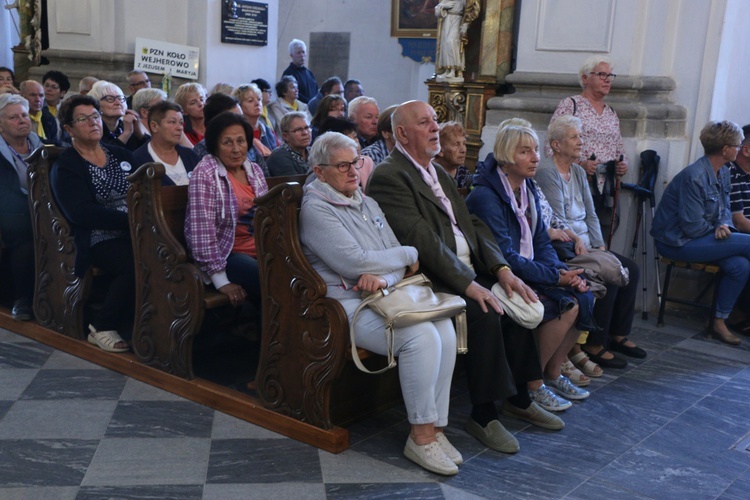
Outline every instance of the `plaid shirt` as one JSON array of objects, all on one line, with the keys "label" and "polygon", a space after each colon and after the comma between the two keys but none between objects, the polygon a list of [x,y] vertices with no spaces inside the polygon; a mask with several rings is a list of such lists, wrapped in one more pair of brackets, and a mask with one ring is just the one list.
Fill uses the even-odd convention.
[{"label": "plaid shirt", "polygon": [[374,165],[376,166],[380,163],[387,157],[389,153],[386,146],[385,141],[382,139],[362,149],[361,155],[370,157],[373,161]]},{"label": "plaid shirt", "polygon": [[[219,160],[212,155],[206,155],[192,172],[188,189],[188,205],[185,220],[185,238],[192,257],[202,272],[206,274],[217,289],[229,283],[226,273],[226,260],[234,246],[238,207],[238,203],[227,175],[227,170]],[[268,189],[263,173],[258,165],[246,161],[243,166],[256,197],[265,194]]]}]

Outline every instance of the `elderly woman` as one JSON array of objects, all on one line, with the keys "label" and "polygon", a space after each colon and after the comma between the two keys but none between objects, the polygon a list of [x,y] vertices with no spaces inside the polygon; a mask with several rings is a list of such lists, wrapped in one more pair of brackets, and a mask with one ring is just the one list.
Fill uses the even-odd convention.
[{"label": "elderly woman", "polygon": [[4,288],[13,290],[13,300],[12,315],[14,319],[26,321],[32,319],[32,301],[34,289],[34,238],[32,228],[28,195],[26,160],[34,150],[43,144],[36,134],[32,132],[28,101],[20,95],[10,93],[0,94],[0,229],[2,253],[2,266],[3,274],[0,278]]},{"label": "elderly woman", "polygon": [[206,100],[207,94],[205,88],[201,85],[197,83],[187,83],[180,86],[175,93],[175,102],[182,107],[185,124],[185,133],[190,142],[194,145],[203,140],[206,130],[206,124],[203,110]]},{"label": "elderly woman", "polygon": [[101,142],[104,127],[99,109],[100,100],[88,95],[75,95],[64,102],[59,113],[60,123],[72,138],[72,145],[60,154],[51,171],[52,189],[60,208],[73,227],[76,243],[75,274],[82,277],[92,265],[102,270],[111,282],[103,300],[102,307],[92,314],[88,341],[106,351],[123,352],[129,349],[122,337],[129,338],[133,320],[135,288],[134,265],[130,236],[126,196],[129,184],[125,177],[132,171],[133,160],[130,151]]},{"label": "elderly woman", "polygon": [[265,163],[264,158],[268,157],[277,146],[277,141],[276,136],[272,129],[268,127],[262,118],[263,106],[262,92],[254,83],[239,85],[232,95],[239,103],[244,116],[251,124],[254,132],[253,145],[249,153],[249,160],[259,163]]},{"label": "elderly woman", "polygon": [[[340,301],[350,320],[361,301],[360,292],[373,292],[392,285],[418,270],[418,256],[415,248],[399,244],[378,205],[372,198],[365,197],[359,189],[358,170],[362,165],[356,142],[338,133],[332,132],[322,135],[312,147],[310,161],[317,179],[306,186],[300,214],[300,238],[307,258],[327,284],[327,296]],[[426,469],[439,474],[455,475],[463,460],[460,454],[448,441],[443,431],[448,422],[451,378],[455,362],[456,342],[451,320],[440,320],[397,329],[395,351],[399,359],[398,365],[401,385],[411,430],[404,452],[405,456]],[[360,313],[354,326],[358,345],[381,354],[387,353],[384,318],[366,308]]]},{"label": "elderly woman", "polygon": [[284,176],[304,174],[309,173],[308,160],[308,153],[311,142],[311,128],[306,114],[301,112],[292,112],[282,117],[281,122],[282,136],[284,143],[273,151],[267,161],[270,176]]},{"label": "elderly woman", "polygon": [[268,105],[268,115],[278,138],[283,135],[283,131],[281,121],[284,115],[293,112],[300,112],[306,115],[306,118],[309,122],[312,118],[309,112],[306,104],[302,102],[298,99],[299,93],[297,80],[291,76],[285,74],[276,85],[277,99]]},{"label": "elderly woman", "polygon": [[[184,125],[181,107],[177,104],[169,101],[163,101],[151,106],[146,119],[151,135],[151,140],[134,152],[133,156],[136,166],[151,162],[159,162],[165,166],[166,176],[162,180],[162,185],[188,185],[189,177],[191,173],[200,160],[197,154],[190,148],[185,147],[179,144],[183,134]],[[142,89],[136,96],[134,100],[136,102]]]},{"label": "elderly woman", "polygon": [[361,155],[361,147],[359,144],[356,128],[356,124],[343,117],[330,116],[322,122],[320,129],[321,134],[329,132],[338,132],[356,141],[358,145],[358,150],[362,158],[363,163],[359,170],[360,186],[364,190],[375,166],[373,160],[369,157]]},{"label": "elderly woman", "polygon": [[[602,236],[591,193],[588,188],[585,170],[575,162],[580,156],[583,145],[581,137],[581,121],[577,116],[560,116],[549,125],[547,138],[553,153],[552,159],[547,160],[540,166],[536,179],[556,215],[570,227],[575,243],[575,254],[587,253],[592,248],[604,250],[605,246]],[[640,271],[636,263],[627,257],[615,254],[629,273],[629,284],[623,287],[608,285],[605,297],[597,301],[595,308],[595,322],[603,330],[590,332],[584,351],[592,361],[604,367],[623,368],[628,362],[609,351],[606,347],[632,357],[643,358],[647,353],[627,338],[631,330]],[[575,362],[580,367],[586,361],[582,357]]]},{"label": "elderly woman", "polygon": [[668,185],[658,206],[651,230],[659,254],[670,259],[698,262],[716,262],[722,271],[717,285],[716,311],[710,332],[724,342],[735,346],[742,341],[727,328],[725,321],[747,283],[750,272],[750,235],[732,231],[733,227],[729,199],[731,189],[729,172],[726,164],[735,160],[744,138],[742,131],[737,124],[727,121],[711,121],[705,125],[699,136],[705,155],[677,174]]},{"label": "elderly woman", "polygon": [[[584,168],[588,176],[595,176],[596,195],[603,194],[606,177],[606,164],[614,160],[616,164],[615,172],[617,176],[624,176],[628,169],[627,158],[624,151],[618,116],[614,109],[604,103],[604,99],[610,92],[612,83],[616,76],[613,72],[613,65],[609,59],[600,55],[594,55],[587,59],[579,70],[579,82],[583,90],[580,95],[568,97],[560,101],[549,123],[566,114],[576,116],[582,121],[581,136],[584,145],[575,161]],[[603,204],[597,204],[597,209],[603,234],[611,222],[611,213],[607,218]],[[554,153],[548,145],[544,150],[548,158]]]},{"label": "elderly woman", "polygon": [[346,108],[347,104],[345,99],[340,94],[329,94],[321,100],[317,107],[316,112],[312,119],[311,124],[313,131],[313,139],[319,135],[319,130],[323,122],[328,117],[346,118]]},{"label": "elderly woman", "polygon": [[206,144],[209,154],[200,161],[190,178],[188,193],[188,204],[185,222],[185,237],[191,254],[201,270],[218,291],[228,296],[232,306],[240,306],[247,298],[259,308],[261,300],[253,221],[255,211],[254,198],[266,193],[268,188],[260,168],[246,159],[253,135],[251,125],[240,115],[225,111],[212,119],[206,132]]},{"label": "elderly woman", "polygon": [[368,146],[363,148],[361,152],[362,155],[372,158],[374,165],[381,163],[390,153],[395,146],[396,142],[392,129],[391,118],[398,105],[392,105],[381,112],[378,117],[377,134],[380,138]]},{"label": "elderly woman", "polygon": [[88,95],[99,101],[103,129],[102,142],[135,151],[147,141],[138,123],[139,118],[137,112],[127,109],[126,98],[119,86],[107,81],[101,80],[94,84]]},{"label": "elderly woman", "polygon": [[441,150],[435,158],[435,162],[441,165],[450,176],[452,177],[458,188],[468,188],[471,184],[471,175],[467,167],[464,165],[466,157],[466,137],[464,129],[460,123],[453,121],[440,123],[440,132],[439,130]]},{"label": "elderly woman", "polygon": [[[537,136],[531,128],[508,126],[500,130],[496,138],[493,161],[483,162],[477,172],[473,189],[466,201],[469,211],[475,214],[487,224],[515,274],[535,290],[540,297],[545,308],[544,322],[538,327],[536,334],[545,381],[533,381],[528,383],[531,399],[549,411],[559,411],[572,406],[568,399],[580,400],[589,396],[588,392],[575,386],[560,370],[579,335],[579,330],[595,330],[593,319],[593,300],[586,283],[580,276],[581,270],[573,271],[560,261],[552,247],[542,215],[540,202],[536,187],[532,181],[539,161]],[[563,399],[554,394],[550,389],[558,393]]]}]

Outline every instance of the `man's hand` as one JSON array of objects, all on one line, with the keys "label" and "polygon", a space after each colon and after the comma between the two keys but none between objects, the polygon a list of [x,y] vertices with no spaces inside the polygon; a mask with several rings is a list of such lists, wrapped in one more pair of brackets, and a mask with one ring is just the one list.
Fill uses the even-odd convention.
[{"label": "man's hand", "polygon": [[588,160],[584,161],[582,165],[581,165],[589,176],[595,175],[597,173],[597,169],[598,163],[596,160]]},{"label": "man's hand", "polygon": [[569,235],[564,231],[559,229],[549,228],[548,230],[548,234],[551,240],[554,241],[558,240],[564,242],[568,242],[572,241]]},{"label": "man's hand", "polygon": [[472,281],[465,291],[465,295],[478,303],[484,313],[488,312],[487,304],[488,305],[499,314],[504,314],[502,306],[499,300],[492,291],[487,289],[476,282]]},{"label": "man's hand", "polygon": [[498,282],[505,291],[508,297],[511,298],[514,291],[518,293],[527,304],[538,302],[538,299],[534,291],[529,287],[519,278],[515,276],[509,268],[504,268],[497,272],[497,276]]},{"label": "man's hand", "polygon": [[721,224],[716,228],[715,233],[715,239],[720,240],[726,239],[730,237],[731,235],[731,231],[727,225],[723,224]]}]

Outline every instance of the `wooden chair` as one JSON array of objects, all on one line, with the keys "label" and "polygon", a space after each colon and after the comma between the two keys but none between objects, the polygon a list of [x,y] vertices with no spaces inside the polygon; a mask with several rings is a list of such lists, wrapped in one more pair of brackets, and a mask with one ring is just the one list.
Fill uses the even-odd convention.
[{"label": "wooden chair", "polygon": [[187,204],[187,186],[161,186],[161,180],[166,174],[161,163],[146,163],[129,176],[128,209],[136,272],[136,312],[132,348],[137,357],[145,363],[186,379],[194,378],[192,359],[192,343],[203,322],[205,310],[229,305],[228,298],[215,290],[205,287],[198,269],[188,256],[184,238],[184,223]]},{"label": "wooden chair", "polygon": [[[671,302],[687,305],[706,310],[710,312],[708,327],[711,328],[716,311],[716,298],[718,289],[717,284],[720,273],[720,269],[716,264],[694,263],[673,260],[662,257],[661,262],[667,265],[657,321],[657,326],[663,326],[664,322],[663,319],[666,303]],[[686,299],[669,295],[669,290],[671,282],[671,274],[674,267],[713,274],[710,281],[693,300]],[[714,289],[713,297],[710,306],[703,304],[702,299],[712,285]]]},{"label": "wooden chair", "polygon": [[28,184],[29,200],[34,238],[36,275],[33,308],[37,322],[50,329],[74,338],[81,339],[85,337],[84,318],[84,310],[92,280],[90,274],[83,278],[76,276],[74,270],[76,247],[71,226],[62,213],[56,202],[51,189],[50,174],[52,166],[64,148],[47,145],[36,150],[28,159]]}]

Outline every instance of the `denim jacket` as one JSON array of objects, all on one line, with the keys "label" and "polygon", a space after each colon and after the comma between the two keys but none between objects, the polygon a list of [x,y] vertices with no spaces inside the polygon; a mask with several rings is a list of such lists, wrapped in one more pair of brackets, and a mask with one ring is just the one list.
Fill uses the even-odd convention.
[{"label": "denim jacket", "polygon": [[680,247],[692,240],[714,232],[719,225],[724,224],[733,229],[729,198],[731,190],[730,175],[727,166],[722,166],[716,174],[708,158],[704,156],[680,172],[668,185],[658,206],[651,230],[651,234],[654,239],[667,245]]}]

